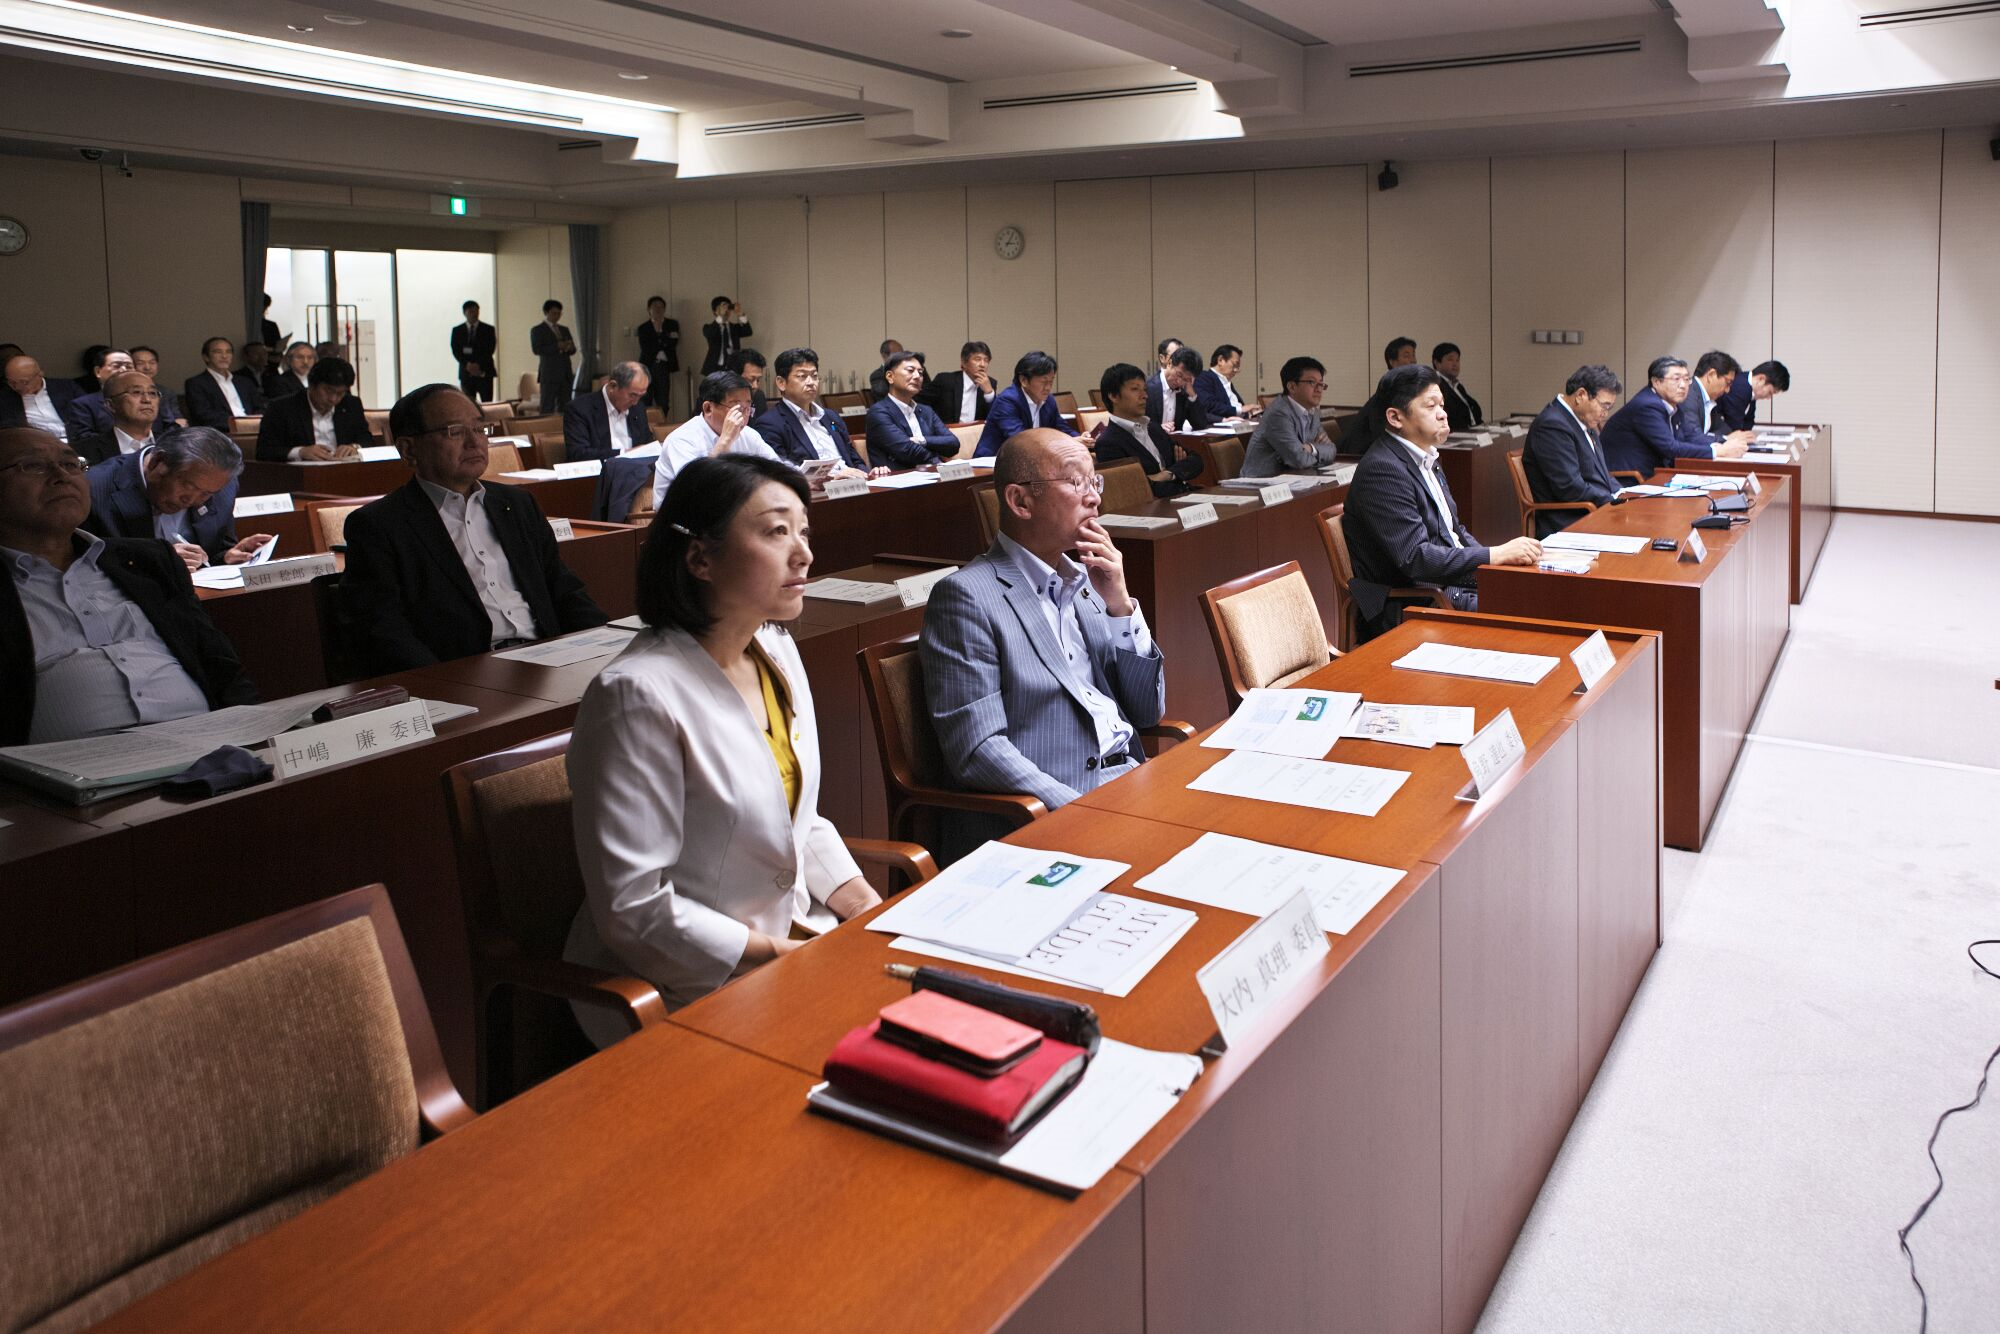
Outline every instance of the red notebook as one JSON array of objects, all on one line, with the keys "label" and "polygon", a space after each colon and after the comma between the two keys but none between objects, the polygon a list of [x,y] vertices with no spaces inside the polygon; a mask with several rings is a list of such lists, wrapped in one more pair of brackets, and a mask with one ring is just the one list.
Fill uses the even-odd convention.
[{"label": "red notebook", "polygon": [[1087,1054],[1082,1048],[1046,1037],[1023,1061],[990,1078],[940,1062],[878,1037],[879,1020],[849,1032],[827,1058],[823,1075],[835,1089],[888,1110],[909,1114],[937,1126],[988,1141],[1005,1142],[1020,1135],[1034,1118],[1076,1083],[1087,1063]]}]

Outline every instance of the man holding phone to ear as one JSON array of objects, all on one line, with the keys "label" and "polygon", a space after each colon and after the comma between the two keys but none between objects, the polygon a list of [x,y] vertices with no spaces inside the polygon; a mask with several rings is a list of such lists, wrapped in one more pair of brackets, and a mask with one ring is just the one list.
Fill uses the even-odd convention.
[{"label": "man holding phone to ear", "polygon": [[919,642],[928,698],[946,765],[966,789],[1030,794],[1053,809],[1127,771],[1141,760],[1138,730],[1158,723],[1164,710],[1164,659],[1126,585],[1122,555],[1098,519],[1102,483],[1084,440],[1045,427],[1017,433],[1000,448],[993,474],[1000,502],[1000,532],[992,547],[932,590]]}]

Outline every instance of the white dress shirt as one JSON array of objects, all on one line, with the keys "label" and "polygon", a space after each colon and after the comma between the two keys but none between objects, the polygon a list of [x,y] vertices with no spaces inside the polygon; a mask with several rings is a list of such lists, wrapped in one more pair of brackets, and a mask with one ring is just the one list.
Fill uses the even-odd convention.
[{"label": "white dress shirt", "polygon": [[60,414],[54,407],[45,380],[42,389],[33,395],[21,395],[26,423],[55,435],[58,439],[67,441],[68,429]]},{"label": "white dress shirt", "polygon": [[613,456],[624,455],[633,445],[628,417],[611,402],[609,383],[600,392],[605,402],[608,428]]},{"label": "white dress shirt", "polygon": [[534,639],[537,635],[533,614],[517,584],[509,562],[484,507],[485,488],[476,482],[469,497],[419,478],[423,490],[435,504],[452,543],[463,562],[488,617],[494,642],[510,639]]},{"label": "white dress shirt", "polygon": [[[709,456],[719,438],[719,432],[709,426],[705,418],[698,413],[663,439],[656,464],[653,491],[654,509],[662,507],[666,493],[680,469],[696,459]],[[780,458],[752,427],[745,425],[735,439],[728,452],[755,455],[775,459]]]},{"label": "white dress shirt", "polygon": [[1232,380],[1218,370],[1214,372],[1223,387],[1225,395],[1232,406],[1233,414],[1240,415],[1243,410],[1243,403],[1233,386]]},{"label": "white dress shirt", "polygon": [[1603,458],[1601,444],[1596,433],[1582,423],[1564,397],[1559,396],[1554,400],[1563,407],[1576,423],[1591,447],[1601,462]]},{"label": "white dress shirt", "polygon": [[980,391],[977,381],[969,375],[961,373],[962,389],[960,408],[956,419],[957,423],[968,423],[976,420],[977,408],[977,398]]},{"label": "white dress shirt", "polygon": [[[1028,586],[1038,591],[1037,602],[1070,667],[1073,685],[1077,687],[1091,718],[1101,760],[1111,761],[1091,771],[1103,782],[1106,768],[1116,771],[1132,740],[1135,731],[1112,696],[1110,687],[1089,655],[1074,602],[1087,580],[1087,572],[1064,555],[1060,557],[1062,569],[1054,569],[1003,532],[998,538]],[[1135,599],[1131,616],[1106,616],[1115,647],[1148,656],[1152,651],[1152,641],[1142,613]]]},{"label": "white dress shirt", "polygon": [[114,424],[114,435],[121,455],[139,452],[154,442],[152,433],[142,437],[132,437]]},{"label": "white dress shirt", "polygon": [[889,400],[895,404],[903,416],[911,439],[916,442],[922,443],[925,439],[925,434],[920,424],[915,402],[913,401],[907,403],[892,393]]},{"label": "white dress shirt", "polygon": [[[679,628],[641,631],[587,688],[576,715],[567,759],[574,833],[586,896],[564,951],[567,960],[652,981],[670,1006],[681,1006],[719,987],[740,961],[751,931],[784,939],[794,921],[833,925],[825,898],[859,873],[836,828],[816,811],[822,769],[811,690],[796,647],[783,629],[766,625],[753,640],[792,703],[791,745],[799,767],[798,804],[790,808],[766,735],[763,710],[751,711],[705,648]],[[625,1036],[624,1026],[595,1007],[576,1007],[577,1019],[601,1046]]]},{"label": "white dress shirt", "polygon": [[791,412],[799,418],[806,436],[813,448],[817,458],[823,461],[844,462],[843,457],[824,420],[816,411],[808,411],[787,400],[781,400]]},{"label": "white dress shirt", "polygon": [[1454,521],[1435,472],[1439,457],[1438,451],[1434,448],[1427,450],[1391,432],[1392,438],[1409,450],[1416,460],[1428,493],[1453,546],[1462,549],[1464,545],[1458,534],[1458,526]]},{"label": "white dress shirt", "polygon": [[230,375],[210,369],[207,373],[221,388],[232,414],[239,417],[248,415],[233,379]]},{"label": "white dress shirt", "polygon": [[1147,469],[1148,473],[1159,471],[1164,466],[1158,457],[1150,437],[1149,423],[1144,419],[1133,421],[1113,415],[1108,419],[1113,423],[1125,429],[1138,443],[1150,465]]},{"label": "white dress shirt", "polygon": [[338,448],[338,441],[334,421],[334,412],[330,410],[323,414],[312,407],[309,399],[308,404],[311,414],[315,445],[331,448]]}]

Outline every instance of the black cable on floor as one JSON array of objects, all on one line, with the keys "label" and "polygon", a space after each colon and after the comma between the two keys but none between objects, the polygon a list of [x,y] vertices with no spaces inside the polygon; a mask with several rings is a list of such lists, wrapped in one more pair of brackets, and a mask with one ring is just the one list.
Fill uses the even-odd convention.
[{"label": "black cable on floor", "polygon": [[[1977,1107],[1987,1089],[1993,1066],[2000,1057],[2000,1046],[1996,1046],[1985,1062],[1980,1080],[1973,1096],[1968,1102],[1948,1109],[1938,1117],[1927,1143],[1927,1152],[1937,1183],[1906,1224],[1898,1230],[1899,1247],[1906,1258],[1911,1279],[1920,1296],[1920,1334],[1926,1334],[1928,1325],[1928,1296],[1917,1275],[1914,1257],[1906,1239],[1942,1192],[1945,1181],[1935,1157],[1935,1145],[1945,1121],[1951,1116]],[[1967,948],[1968,955],[1979,970],[2000,981],[2000,974],[1980,960],[1976,952],[1981,946],[2000,945],[2000,938],[1974,941]]]}]

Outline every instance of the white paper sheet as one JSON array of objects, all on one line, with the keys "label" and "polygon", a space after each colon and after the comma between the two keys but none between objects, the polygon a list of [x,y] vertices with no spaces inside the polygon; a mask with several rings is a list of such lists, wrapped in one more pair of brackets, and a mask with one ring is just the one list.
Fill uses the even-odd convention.
[{"label": "white paper sheet", "polygon": [[1669,495],[1668,487],[1652,484],[1640,484],[1623,487],[1619,494],[1629,497],[1646,498]]},{"label": "white paper sheet", "polygon": [[1087,902],[1085,910],[1023,957],[1001,961],[906,936],[891,941],[891,947],[952,962],[974,965],[1022,976],[1037,977],[1115,997],[1126,997],[1193,925],[1197,916],[1188,910],[1122,894],[1100,893]]},{"label": "white paper sheet", "polygon": [[244,565],[210,565],[191,571],[192,581],[197,588],[221,589],[242,588]]},{"label": "white paper sheet", "polygon": [[1265,917],[1303,889],[1311,895],[1319,925],[1329,934],[1346,934],[1404,876],[1401,870],[1300,851],[1217,833],[1205,833],[1197,841],[1136,883],[1141,888],[1178,899]]},{"label": "white paper sheet", "polygon": [[902,489],[919,486],[935,484],[940,480],[935,472],[911,471],[891,474],[883,477],[870,479],[868,485],[875,489]]},{"label": "white paper sheet", "polygon": [[1324,758],[1343,734],[1348,720],[1362,699],[1358,693],[1293,688],[1251,690],[1229,719],[1202,741],[1203,747],[1230,750],[1255,750],[1263,753],[1317,759]]},{"label": "white paper sheet", "polygon": [[553,468],[534,468],[500,473],[503,478],[520,481],[549,481],[558,480],[560,476]]},{"label": "white paper sheet", "polygon": [[1563,530],[1541,540],[1545,550],[1569,550],[1587,552],[1626,554],[1638,553],[1647,546],[1649,539],[1642,536],[1600,535]]},{"label": "white paper sheet", "polygon": [[223,745],[247,746],[265,741],[307,720],[322,703],[354,693],[345,686],[315,691],[263,704],[239,705],[149,726],[147,730],[157,736],[174,737],[202,745],[201,754]]},{"label": "white paper sheet", "polygon": [[832,578],[825,578],[807,583],[803,591],[805,596],[822,600],[859,604],[865,604],[896,598],[899,592],[893,583]]},{"label": "white paper sheet", "polygon": [[999,1159],[1004,1166],[1079,1190],[1089,1189],[1156,1125],[1203,1072],[1200,1058],[1189,1054],[1154,1051],[1104,1039],[1077,1086]]},{"label": "white paper sheet", "polygon": [[1097,522],[1108,528],[1128,528],[1146,530],[1177,527],[1181,524],[1179,518],[1167,516],[1145,516],[1116,513],[1099,513]]},{"label": "white paper sheet", "polygon": [[1537,683],[1558,664],[1558,658],[1551,656],[1520,654],[1458,646],[1437,642],[1425,642],[1391,665],[1399,668],[1525,684]]},{"label": "white paper sheet", "polygon": [[1130,869],[1128,864],[990,841],[911,892],[869,922],[869,930],[932,941],[1003,961],[1017,961],[1079,914],[1092,897]]},{"label": "white paper sheet", "polygon": [[496,659],[527,662],[546,667],[561,667],[592,659],[610,657],[622,650],[632,637],[631,631],[607,625],[499,652],[492,655]]},{"label": "white paper sheet", "polygon": [[1192,493],[1171,498],[1171,503],[1182,505],[1204,503],[1224,505],[1250,505],[1259,503],[1259,496],[1218,492]]},{"label": "white paper sheet", "polygon": [[1191,790],[1373,817],[1408,779],[1408,772],[1310,759],[1269,755],[1238,749],[1207,770],[1188,785]]},{"label": "white paper sheet", "polygon": [[1669,486],[1678,489],[1692,489],[1733,492],[1742,491],[1746,479],[1742,476],[1689,474],[1676,473],[1670,479]]},{"label": "white paper sheet", "polygon": [[1571,574],[1585,574],[1593,570],[1596,558],[1596,553],[1568,551],[1545,551],[1537,560],[1537,568],[1544,571]]},{"label": "white paper sheet", "polygon": [[1349,720],[1344,735],[1355,738],[1390,742],[1424,748],[1440,743],[1462,745],[1474,735],[1474,711],[1471,707],[1410,705],[1369,702],[1361,705]]}]

